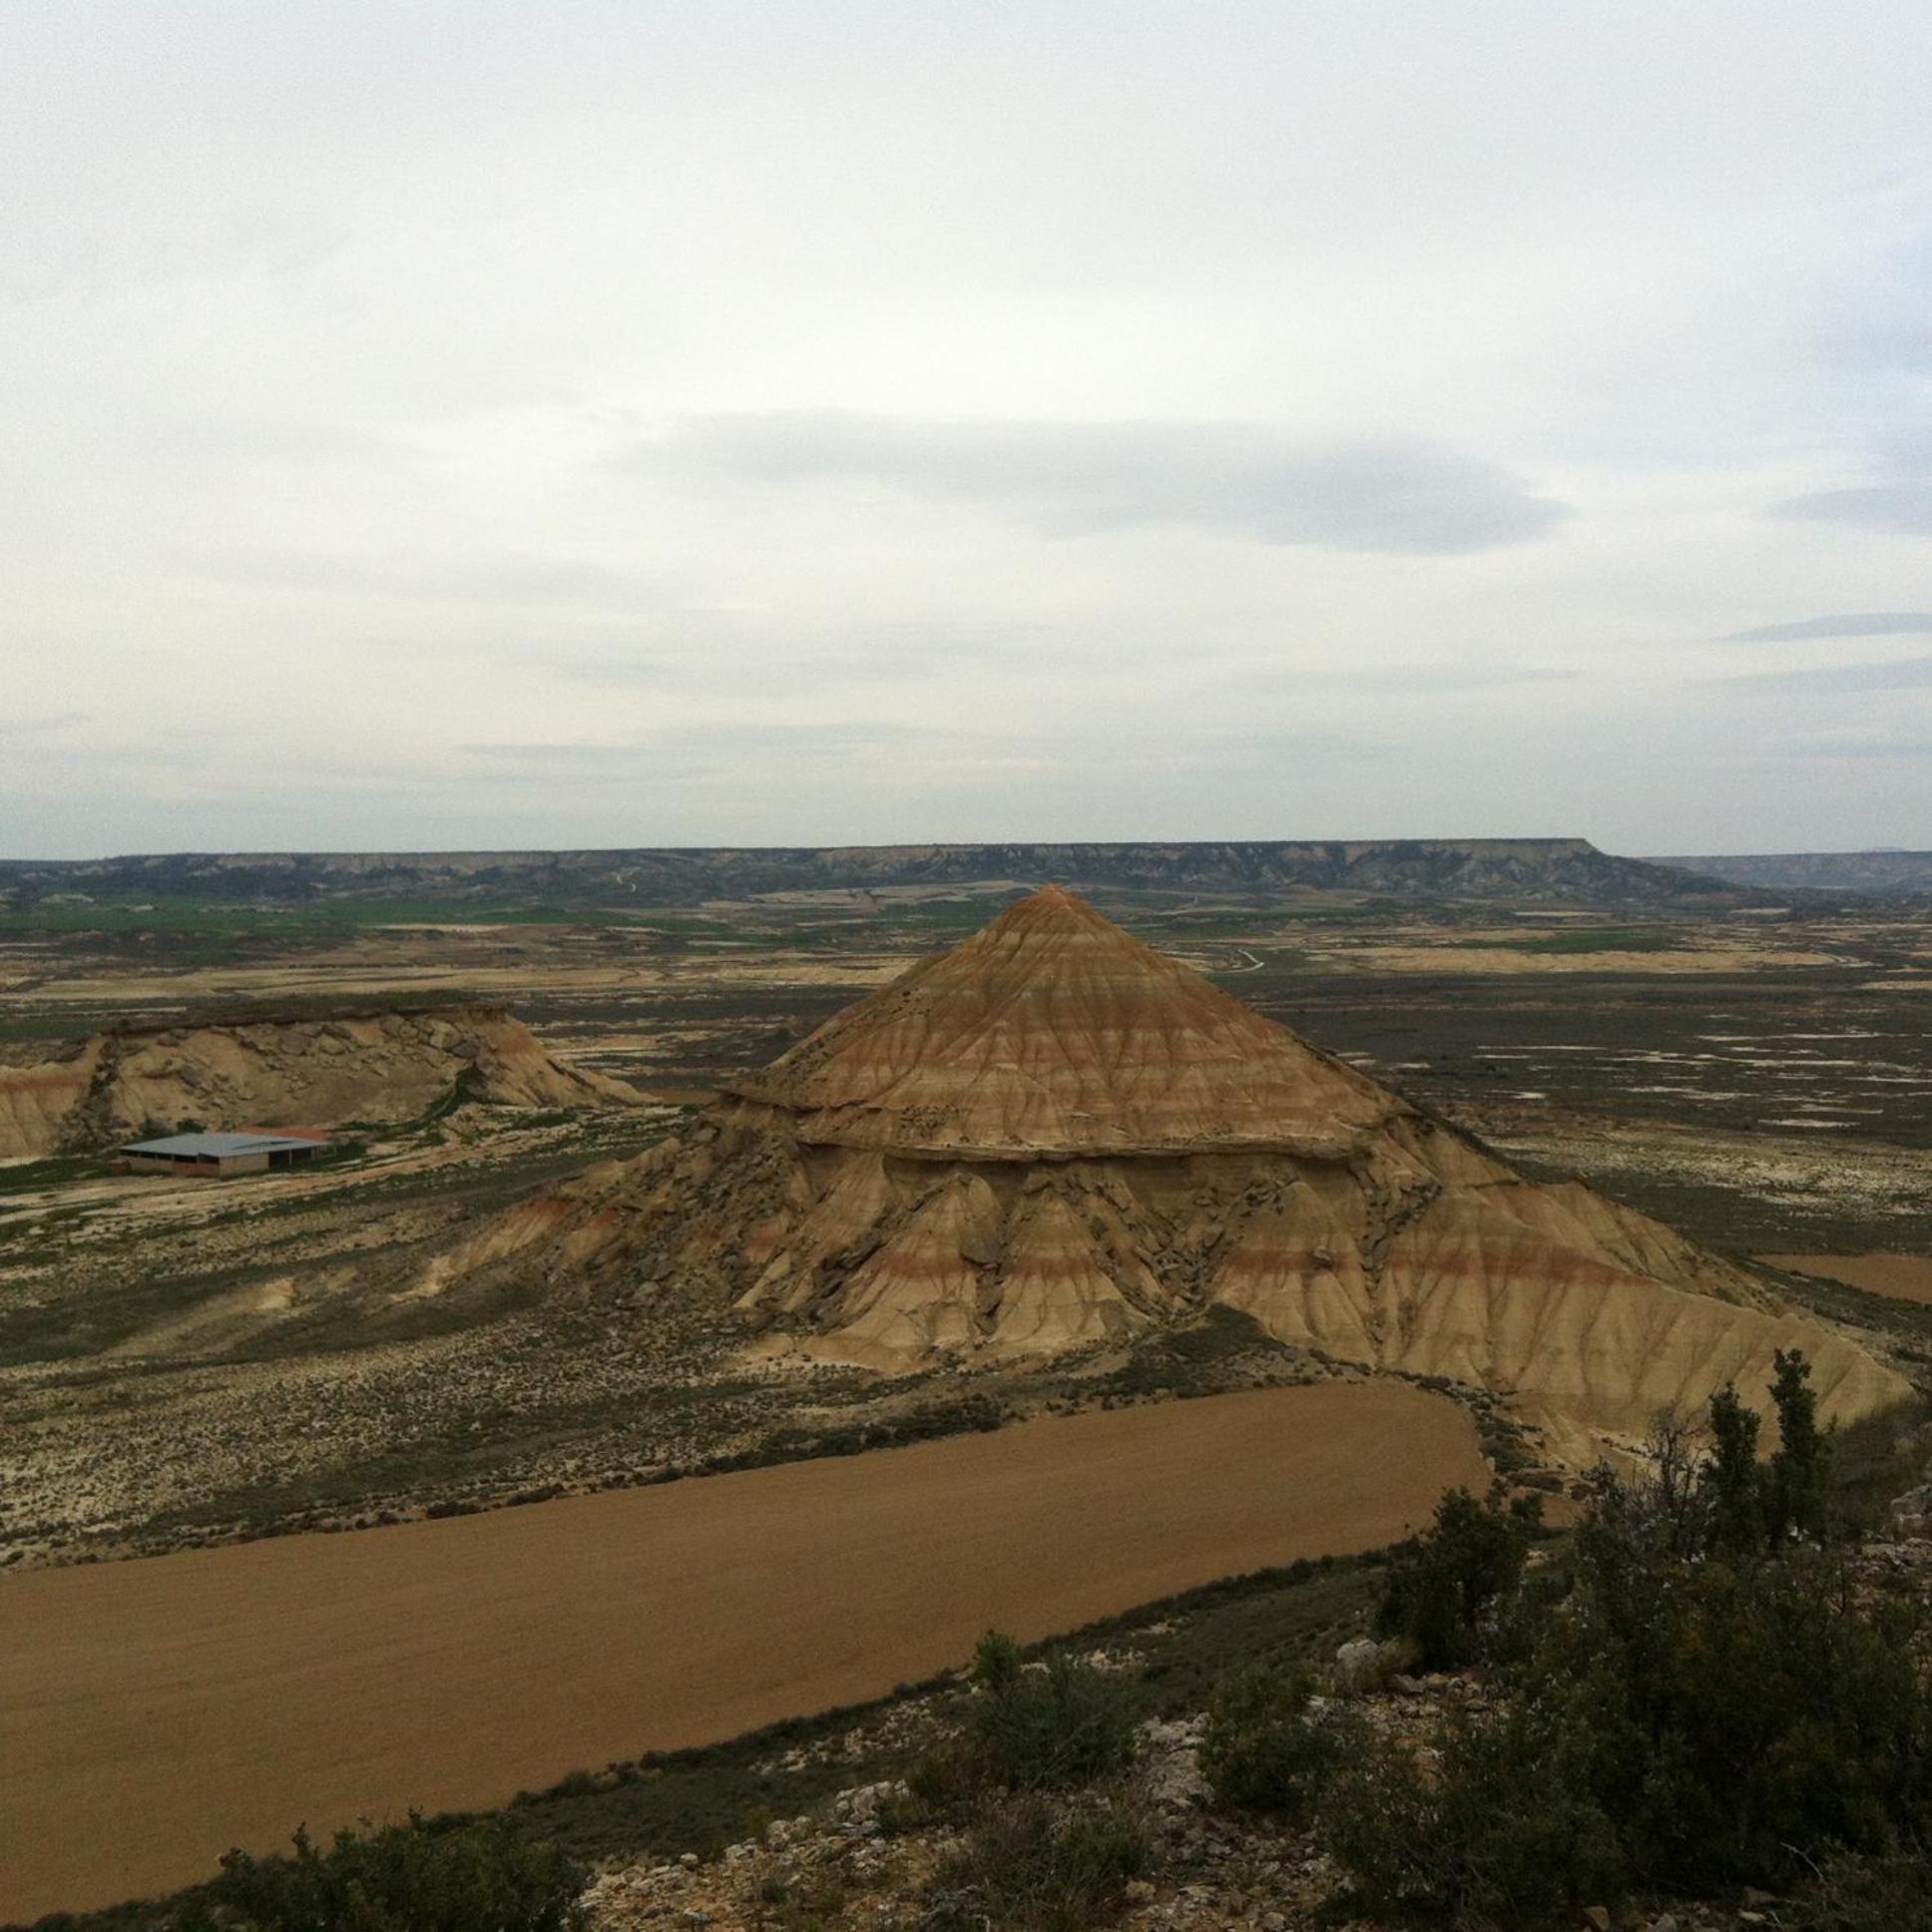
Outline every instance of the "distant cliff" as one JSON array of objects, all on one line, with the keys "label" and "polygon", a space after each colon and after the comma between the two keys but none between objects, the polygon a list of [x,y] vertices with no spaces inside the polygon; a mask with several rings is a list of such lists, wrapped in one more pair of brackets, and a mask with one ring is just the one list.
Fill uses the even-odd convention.
[{"label": "distant cliff", "polygon": [[1808,890],[1844,895],[1932,897],[1932,851],[1878,851],[1699,856],[1659,859],[1657,865],[1680,868],[1741,887],[1775,891]]},{"label": "distant cliff", "polygon": [[1582,838],[959,844],[773,848],[661,848],[513,852],[177,854],[60,862],[0,862],[0,904],[152,897],[302,904],[332,899],[403,900],[571,908],[675,905],[771,893],[941,885],[965,888],[1057,882],[1080,888],[1259,894],[1317,891],[1400,900],[1463,899],[1560,906],[1721,906],[1741,901],[1738,889],[1664,863],[1612,856]]}]

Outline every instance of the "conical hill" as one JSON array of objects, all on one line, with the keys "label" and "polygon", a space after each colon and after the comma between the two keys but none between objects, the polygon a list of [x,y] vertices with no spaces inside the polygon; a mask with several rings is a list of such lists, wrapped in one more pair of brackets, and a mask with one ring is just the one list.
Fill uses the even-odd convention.
[{"label": "conical hill", "polygon": [[1070,893],[1050,887],[1012,905],[981,931],[845,1010],[733,1092],[785,1111],[798,1138],[808,1143],[964,1156],[1143,1154],[1241,1149],[1340,1153],[1404,1108],[1394,1097],[1222,992],[1208,980],[1147,947]]},{"label": "conical hill", "polygon": [[1580,1464],[1645,1436],[1661,1409],[1692,1412],[1726,1381],[1760,1397],[1778,1348],[1804,1348],[1825,1415],[1847,1421],[1907,1398],[1905,1381],[1837,1331],[1781,1308],[1752,1277],[1580,1183],[1531,1184],[1462,1136],[1137,941],[1068,894],[1050,888],[1010,907],[981,932],[842,1012],[766,1069],[731,1088],[690,1131],[630,1163],[597,1169],[507,1213],[435,1264],[437,1280],[535,1267],[565,1293],[621,1292],[633,1305],[708,1308],[751,1326],[760,1352],[897,1369],[1118,1347],[1222,1305],[1243,1311],[1271,1336],[1342,1362],[1484,1388],[1544,1434],[1550,1453]]}]

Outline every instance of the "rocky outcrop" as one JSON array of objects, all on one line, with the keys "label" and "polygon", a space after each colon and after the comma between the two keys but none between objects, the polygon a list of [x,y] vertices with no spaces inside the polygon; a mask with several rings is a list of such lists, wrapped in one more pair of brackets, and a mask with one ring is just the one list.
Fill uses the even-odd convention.
[{"label": "rocky outcrop", "polygon": [[1826,1414],[1848,1420],[1905,1399],[1906,1383],[1836,1331],[1781,1309],[1753,1277],[1579,1183],[1533,1185],[1463,1136],[1132,939],[1069,894],[1049,889],[1013,906],[979,934],[849,1008],[763,1071],[738,1083],[693,1129],[633,1162],[601,1167],[491,1222],[438,1264],[443,1279],[509,1265],[575,1293],[620,1289],[638,1302],[730,1309],[757,1333],[759,1352],[889,1367],[1030,1357],[1113,1344],[1227,1304],[1279,1339],[1368,1367],[1447,1377],[1500,1395],[1573,1462],[1644,1435],[1660,1409],[1693,1410],[1726,1381],[1760,1397],[1778,1348],[1805,1349]]},{"label": "rocky outcrop", "polygon": [[152,1127],[168,1132],[189,1118],[212,1130],[275,1123],[399,1122],[419,1117],[453,1095],[508,1106],[567,1107],[631,1104],[636,1093],[615,1079],[563,1066],[504,1009],[486,1004],[348,1014],[326,1019],[269,1019],[103,1032],[36,1058],[19,1050],[0,1066],[0,1159],[22,1159],[106,1147]]}]

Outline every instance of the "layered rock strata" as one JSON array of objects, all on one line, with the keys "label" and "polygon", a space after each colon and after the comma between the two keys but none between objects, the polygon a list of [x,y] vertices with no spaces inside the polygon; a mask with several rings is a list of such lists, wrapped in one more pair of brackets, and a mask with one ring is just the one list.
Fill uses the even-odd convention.
[{"label": "layered rock strata", "polygon": [[498,1006],[466,1005],[352,1014],[328,1019],[272,1019],[108,1031],[55,1049],[17,1049],[0,1064],[0,1159],[24,1159],[99,1148],[147,1129],[193,1119],[214,1130],[276,1122],[327,1126],[346,1121],[390,1122],[414,1119],[461,1087],[465,1096],[502,1105],[538,1107],[604,1106],[636,1103],[637,1094],[621,1082],[557,1062],[522,1024]]},{"label": "layered rock strata", "polygon": [[975,936],[845,1010],[766,1069],[734,1086],[688,1132],[633,1162],[596,1169],[493,1222],[440,1264],[444,1277],[511,1263],[582,1291],[620,1287],[637,1301],[728,1307],[759,1331],[761,1351],[899,1369],[937,1362],[1021,1358],[1124,1341],[1222,1304],[1246,1312],[1271,1336],[1367,1367],[1449,1377],[1503,1396],[1573,1461],[1643,1435],[1660,1409],[1693,1410],[1726,1381],[1760,1392],[1777,1348],[1805,1349],[1827,1414],[1851,1419],[1905,1398],[1905,1382],[1837,1332],[1785,1310],[1749,1275],[1580,1183],[1531,1184],[1456,1131],[1121,931],[1070,894],[1049,888],[1015,904]]}]

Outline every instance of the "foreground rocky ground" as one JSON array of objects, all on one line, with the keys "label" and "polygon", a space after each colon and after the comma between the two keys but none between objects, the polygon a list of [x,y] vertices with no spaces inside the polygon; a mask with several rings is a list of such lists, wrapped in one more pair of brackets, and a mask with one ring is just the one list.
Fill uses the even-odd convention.
[{"label": "foreground rocky ground", "polygon": [[[1218,1805],[1199,1761],[1208,1715],[1198,1712],[1141,1724],[1130,1770],[1099,1802],[1133,1823],[1145,1847],[1145,1869],[1093,1903],[1091,1917],[1001,1918],[948,1878],[968,1852],[969,1827],[942,1816],[903,1778],[840,1787],[815,1813],[773,1820],[714,1858],[682,1857],[607,1865],[583,1895],[590,1922],[600,1932],[651,1932],[688,1925],[723,1932],[804,1932],[804,1928],[873,1927],[888,1932],[941,1932],[990,1926],[1104,1924],[1195,1932],[1390,1932],[1398,1922],[1351,1910],[1347,1875],[1312,1829]],[[1446,1720],[1492,1716],[1496,1697],[1483,1671],[1409,1676],[1392,1668],[1390,1649],[1357,1636],[1338,1647],[1311,1706],[1316,1716],[1343,1711],[1428,1758]],[[1591,1904],[1559,1920],[1590,1932],[1731,1932],[1832,1924],[1829,1904],[1742,1887],[1733,1897]],[[1866,1545],[1856,1565],[1866,1591],[1932,1605],[1932,1519],[1907,1517],[1914,1534]],[[895,1707],[882,1727],[894,1745],[943,1746],[957,1726],[958,1690]],[[877,1726],[856,1729],[828,1747],[831,1758],[873,1759],[884,1739]],[[1144,1662],[1133,1652],[1101,1652],[1088,1661],[1101,1670],[1133,1674]],[[1897,1919],[1898,1932],[1932,1925],[1932,1897],[1921,1916]]]}]

